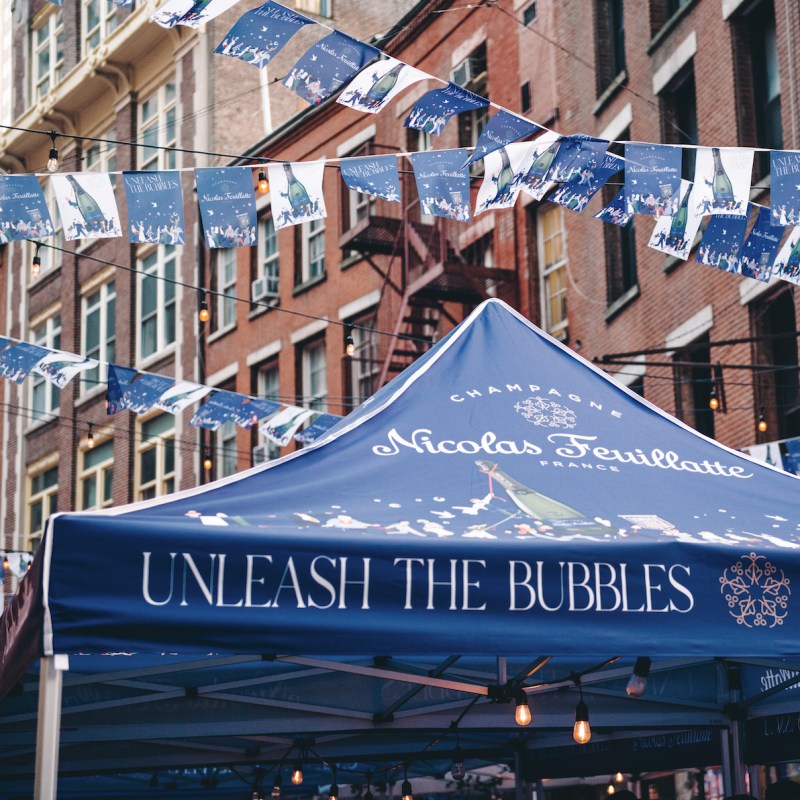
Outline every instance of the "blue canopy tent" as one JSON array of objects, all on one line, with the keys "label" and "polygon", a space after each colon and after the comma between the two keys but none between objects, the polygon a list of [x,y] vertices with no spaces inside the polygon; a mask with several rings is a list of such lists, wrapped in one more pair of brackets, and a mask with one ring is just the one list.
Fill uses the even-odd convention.
[{"label": "blue canopy tent", "polygon": [[[740,701],[756,716],[799,680],[800,614],[796,609],[800,548],[797,479],[720,445],[670,417],[543,333],[499,300],[486,301],[432,350],[313,445],[283,459],[204,487],[104,512],[59,514],[51,518],[42,548],[3,619],[0,634],[0,742],[16,744],[0,761],[0,769],[23,780],[31,767],[33,727],[38,723],[36,797],[53,797],[60,751],[62,776],[106,771],[154,773],[172,763],[190,767],[282,761],[293,751],[317,762],[408,761],[451,757],[455,738],[488,761],[516,753],[522,772],[546,774],[507,706],[523,691],[533,704],[539,746],[565,742],[579,696],[591,702],[592,722],[612,738],[626,731],[705,726],[724,733],[721,760],[739,761]],[[624,694],[633,659],[644,654],[654,662],[650,689],[642,700]],[[23,678],[40,658],[38,714],[32,706],[36,686]],[[765,691],[762,677],[766,669],[779,676]]]}]

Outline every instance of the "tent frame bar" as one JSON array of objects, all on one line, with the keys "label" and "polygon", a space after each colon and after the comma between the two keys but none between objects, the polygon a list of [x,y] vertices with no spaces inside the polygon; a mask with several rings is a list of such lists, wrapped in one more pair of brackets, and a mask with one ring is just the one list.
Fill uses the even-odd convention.
[{"label": "tent frame bar", "polygon": [[64,655],[42,656],[40,663],[37,737],[35,769],[34,800],[55,800],[57,788],[63,678],[63,672],[69,669],[68,656]]}]

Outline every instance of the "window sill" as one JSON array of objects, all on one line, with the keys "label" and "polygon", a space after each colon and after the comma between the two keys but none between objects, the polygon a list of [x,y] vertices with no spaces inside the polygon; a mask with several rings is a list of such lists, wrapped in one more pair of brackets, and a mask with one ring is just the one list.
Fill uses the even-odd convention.
[{"label": "window sill", "polygon": [[623,69],[611,82],[604,90],[596,102],[592,109],[593,116],[598,116],[628,81],[628,75],[627,70]]},{"label": "window sill", "polygon": [[135,368],[139,371],[145,370],[170,358],[175,356],[176,350],[176,343],[171,343],[167,347],[140,360],[136,363]]},{"label": "window sill", "polygon": [[323,272],[323,273],[305,282],[295,286],[292,293],[293,297],[297,296],[304,293],[315,286],[327,280],[327,272]]},{"label": "window sill", "polygon": [[646,47],[646,51],[647,55],[651,55],[666,39],[692,7],[696,4],[697,0],[688,0],[688,2],[677,10],[662,26],[656,33]]},{"label": "window sill", "polygon": [[364,256],[358,253],[352,253],[342,260],[340,264],[340,269],[343,271],[348,269],[361,261],[365,260]]},{"label": "window sill", "polygon": [[220,329],[219,329],[210,334],[207,338],[207,344],[210,344],[222,338],[226,335],[235,330],[237,326],[235,322],[225,327]]},{"label": "window sill", "polygon": [[[24,433],[26,437],[38,432],[47,427],[53,424],[57,421],[57,417],[47,418],[31,421],[29,425],[25,428]],[[51,412],[47,412],[48,415],[52,414],[59,415],[59,408]]]},{"label": "window sill", "polygon": [[252,320],[268,312],[279,305],[279,303],[267,304],[262,301],[258,301],[259,305],[251,305],[251,309],[248,314],[248,320]]},{"label": "window sill", "polygon": [[606,309],[604,313],[604,319],[608,324],[640,295],[639,283],[635,284],[620,296],[613,301]]},{"label": "window sill", "polygon": [[669,274],[674,270],[680,265],[686,263],[684,260],[672,255],[666,255],[662,267],[663,272]]}]

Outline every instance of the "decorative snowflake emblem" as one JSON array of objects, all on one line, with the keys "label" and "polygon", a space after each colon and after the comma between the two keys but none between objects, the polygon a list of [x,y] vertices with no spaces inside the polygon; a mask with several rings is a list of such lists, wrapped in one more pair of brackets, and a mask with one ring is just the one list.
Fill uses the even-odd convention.
[{"label": "decorative snowflake emblem", "polygon": [[720,577],[721,589],[730,612],[739,624],[749,628],[758,627],[766,627],[773,628],[782,624],[787,614],[788,599],[791,593],[789,580],[782,571],[764,557],[751,553],[742,557]]},{"label": "decorative snowflake emblem", "polygon": [[530,397],[525,400],[515,404],[514,409],[527,420],[535,425],[554,428],[575,428],[576,420],[575,412],[557,402],[541,397]]}]

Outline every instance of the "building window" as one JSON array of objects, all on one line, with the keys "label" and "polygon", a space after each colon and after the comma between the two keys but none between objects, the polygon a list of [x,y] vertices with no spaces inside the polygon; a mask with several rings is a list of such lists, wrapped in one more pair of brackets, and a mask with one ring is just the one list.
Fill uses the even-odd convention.
[{"label": "building window", "polygon": [[27,529],[28,549],[36,550],[41,540],[48,517],[56,512],[57,508],[58,482],[58,466],[56,465],[30,474],[28,478]]},{"label": "building window", "polygon": [[257,251],[256,276],[252,286],[251,300],[272,305],[278,302],[280,289],[279,282],[279,242],[273,219],[269,211],[259,221],[259,231]]},{"label": "building window", "polygon": [[[661,124],[663,141],[668,144],[693,145],[698,144],[698,129],[696,95],[693,64],[691,60],[660,93]],[[694,179],[696,149],[692,148],[683,148],[683,177],[688,180]]]},{"label": "building window", "polygon": [[530,25],[535,21],[537,17],[537,6],[536,2],[532,2],[524,9],[523,14],[523,23],[526,27]]},{"label": "building window", "polygon": [[237,433],[238,427],[235,421],[228,420],[214,432],[217,477],[227,477],[234,474],[238,468]]},{"label": "building window", "polygon": [[332,0],[295,0],[296,9],[299,11],[329,18],[332,17]]},{"label": "building window", "polygon": [[531,110],[532,104],[531,88],[529,80],[527,81],[520,86],[520,99],[522,112],[527,112]]},{"label": "building window", "polygon": [[[90,171],[102,173],[108,173],[113,187],[116,185],[116,175],[112,174],[116,171],[117,167],[116,156],[116,148],[112,145],[99,142],[93,142],[85,149],[83,154],[84,162],[83,166],[86,171]],[[114,138],[114,131],[106,131],[101,138],[110,139]],[[102,1],[111,8],[115,8],[112,3],[108,3],[107,0]]]},{"label": "building window", "polygon": [[[47,234],[54,233],[46,242],[47,246],[39,248],[38,254],[41,261],[39,272],[41,276],[61,267],[63,241],[61,217],[57,210],[57,204],[53,188],[53,181],[45,180],[42,187],[46,204],[50,213],[51,222],[45,225],[44,229]],[[34,243],[29,243],[29,252],[28,263],[31,263],[33,256],[37,254]],[[29,270],[25,272],[29,275],[32,283],[38,280],[37,276],[32,276]]]},{"label": "building window", "polygon": [[375,331],[376,317],[374,311],[371,314],[356,321],[351,322],[354,347],[354,354],[349,359],[349,384],[346,388],[346,393],[351,408],[359,405],[375,393],[381,368],[378,347],[378,335]]},{"label": "building window", "polygon": [[139,360],[144,359],[162,350],[174,342],[176,337],[176,322],[175,273],[176,252],[173,246],[160,246],[138,263],[138,303],[139,307],[138,346]]},{"label": "building window", "polygon": [[141,155],[139,170],[156,170],[175,169],[177,165],[176,152],[172,150],[154,149],[156,148],[175,147],[177,143],[176,122],[176,84],[170,81],[162,86],[139,106],[139,141],[146,147],[138,148]]},{"label": "building window", "polygon": [[[279,373],[278,363],[273,361],[259,367],[256,374],[256,395],[262,399],[278,402],[280,394]],[[258,460],[254,459],[254,464],[280,457],[281,447],[270,441],[265,441],[259,444],[261,454]]]},{"label": "building window", "polygon": [[715,429],[714,411],[708,406],[714,381],[710,361],[709,336],[706,334],[685,349],[675,353],[672,359],[676,362],[673,371],[675,394],[676,416],[699,432],[709,437],[714,437]]},{"label": "building window", "polygon": [[137,479],[136,494],[137,500],[145,500],[172,493],[175,488],[175,444],[174,417],[169,414],[162,414],[140,424],[137,446]]},{"label": "building window", "polygon": [[[56,384],[49,381],[43,376],[34,371],[30,375],[29,379],[31,395],[31,412],[33,420],[40,420],[58,411],[60,396],[60,392]],[[33,344],[52,349],[60,349],[61,339],[61,314],[54,314],[31,329],[31,340]]]},{"label": "building window", "polygon": [[[602,226],[605,247],[607,303],[610,305],[638,284],[635,236],[635,219],[631,219],[627,226],[607,225]],[[618,187],[606,184],[602,189],[603,205],[608,205],[617,193]],[[608,151],[622,156],[622,145],[612,145]],[[629,129],[620,136],[621,141],[631,138]]]},{"label": "building window", "polygon": [[595,0],[596,44],[595,42],[596,60],[597,92],[599,97],[617,78],[626,69],[625,50],[623,0]]},{"label": "building window", "polygon": [[650,0],[650,33],[652,37],[685,6],[689,4],[690,0]]},{"label": "building window", "polygon": [[797,322],[793,297],[791,289],[787,288],[750,305],[751,335],[758,338],[753,345],[753,363],[766,368],[754,373],[755,389],[755,400],[754,419],[758,414],[762,405],[768,426],[770,440],[800,436],[800,386],[798,382],[798,347],[796,331]]},{"label": "building window", "polygon": [[212,303],[210,323],[212,332],[222,331],[233,327],[236,322],[236,288],[237,256],[238,248],[217,249],[214,253],[214,270],[212,276],[212,287],[215,293],[212,297]]},{"label": "building window", "polygon": [[108,363],[116,360],[115,337],[115,314],[116,296],[115,281],[111,280],[82,298],[82,352],[85,356],[96,359],[101,362],[98,367],[84,372],[81,383],[82,393],[92,392],[100,384],[106,381]]},{"label": "building window", "polygon": [[33,30],[33,91],[36,101],[42,98],[62,79],[64,66],[64,35],[63,12],[59,10],[48,15],[37,28]]},{"label": "building window", "polygon": [[113,440],[108,440],[100,444],[96,444],[92,449],[81,449],[79,456],[79,479],[78,510],[84,510],[107,507],[111,505],[113,501],[112,491],[113,475]]},{"label": "building window", "polygon": [[301,257],[298,264],[299,268],[296,275],[296,285],[301,285],[312,281],[324,275],[325,271],[325,219],[318,219],[302,223],[299,227],[299,232],[301,248]]},{"label": "building window", "polygon": [[[483,42],[463,61],[454,68],[451,78],[453,82],[482,97],[488,98],[488,71],[486,42]],[[458,137],[459,147],[474,147],[488,119],[489,105],[462,113],[458,115]],[[480,172],[483,168],[483,161],[473,163]]]},{"label": "building window", "polygon": [[300,404],[308,408],[323,411],[327,411],[327,378],[325,340],[319,339],[303,345],[300,350],[300,369],[301,385],[298,392],[300,399]]},{"label": "building window", "polygon": [[559,206],[553,206],[538,213],[538,240],[540,248],[539,260],[541,272],[542,300],[542,316],[547,332],[558,338],[565,339],[567,335],[567,273],[566,234],[564,226],[563,209]]},{"label": "building window", "polygon": [[[343,180],[341,184],[343,193],[342,212],[342,231],[347,232],[372,216],[374,216],[376,200],[374,196],[349,189]],[[347,158],[365,157],[374,153],[374,142],[370,140],[346,155]]]},{"label": "building window", "polygon": [[107,0],[83,0],[82,26],[83,46],[82,51],[84,55],[96,47],[111,33],[115,30],[119,23],[115,5]]}]

